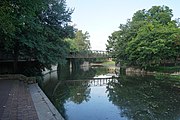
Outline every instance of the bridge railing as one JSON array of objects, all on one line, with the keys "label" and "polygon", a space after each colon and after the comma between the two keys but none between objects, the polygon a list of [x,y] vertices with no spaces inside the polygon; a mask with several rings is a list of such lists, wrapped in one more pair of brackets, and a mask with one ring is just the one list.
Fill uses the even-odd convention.
[{"label": "bridge railing", "polygon": [[[107,52],[105,51],[97,50],[94,50],[90,51],[76,52],[72,52],[66,57],[69,58],[109,58],[109,56]],[[0,61],[13,61],[13,59],[14,59],[12,54],[9,54],[5,53],[7,54],[0,53]],[[18,61],[34,61],[34,60],[33,58],[25,57],[20,57],[19,56]]]},{"label": "bridge railing", "polygon": [[[10,62],[14,61],[14,57],[13,54],[8,53],[4,53],[0,52],[0,62]],[[33,58],[28,57],[24,56],[19,56],[18,59],[18,61],[35,61],[35,59]]]},{"label": "bridge railing", "polygon": [[108,58],[108,53],[105,51],[94,50],[92,51],[78,52],[71,52],[68,56],[67,58]]},{"label": "bridge railing", "polygon": [[0,53],[0,60],[8,60],[6,59],[10,60],[13,60],[13,55],[12,54],[8,54]]}]

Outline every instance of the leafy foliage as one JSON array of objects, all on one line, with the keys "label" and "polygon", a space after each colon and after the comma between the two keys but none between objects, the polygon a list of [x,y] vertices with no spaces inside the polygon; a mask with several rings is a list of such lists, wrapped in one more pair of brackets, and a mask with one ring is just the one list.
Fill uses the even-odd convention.
[{"label": "leafy foliage", "polygon": [[75,37],[72,39],[66,39],[66,40],[70,45],[70,52],[80,52],[90,50],[91,46],[90,47],[90,42],[89,37],[90,37],[88,32],[87,31],[84,33],[83,34],[82,30],[77,30],[75,33]]},{"label": "leafy foliage", "polygon": [[12,54],[15,61],[20,58],[32,59],[32,58],[43,64],[47,64],[64,63],[66,55],[68,51],[69,47],[68,43],[64,39],[68,37],[72,37],[74,33],[74,30],[72,26],[70,26],[72,10],[66,8],[66,4],[65,0],[20,0],[14,1],[4,0],[6,1],[1,1],[0,6],[0,14],[1,18],[0,19],[0,51],[4,54]]},{"label": "leafy foliage", "polygon": [[180,55],[179,50],[180,52],[180,36],[179,38],[180,30],[178,24],[175,20],[171,20],[172,16],[173,16],[172,11],[169,7],[165,6],[154,6],[148,10],[143,9],[136,12],[132,18],[132,20],[128,20],[126,24],[121,24],[119,28],[120,28],[120,30],[113,32],[111,36],[109,36],[108,44],[107,45],[107,49],[114,58],[116,58],[116,61],[121,61],[122,64],[125,64],[129,66],[138,66],[146,69],[147,67],[158,66],[167,62],[168,61],[172,62],[176,62]]}]

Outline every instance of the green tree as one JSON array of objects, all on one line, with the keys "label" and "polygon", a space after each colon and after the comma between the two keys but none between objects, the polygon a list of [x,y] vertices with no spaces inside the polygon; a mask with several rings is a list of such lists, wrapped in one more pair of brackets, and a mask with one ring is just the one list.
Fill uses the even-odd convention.
[{"label": "green tree", "polygon": [[1,34],[0,43],[0,48],[1,54],[9,54],[13,56],[15,69],[19,58],[28,59],[32,58],[36,60],[44,65],[49,64],[54,64],[59,62],[63,63],[68,50],[68,43],[63,39],[72,36],[74,30],[72,26],[70,26],[72,10],[66,8],[66,4],[65,0],[50,0],[52,1],[44,0],[20,0],[14,1],[4,0],[6,1],[1,1],[0,6],[0,16],[1,14],[0,23],[0,36]]},{"label": "green tree", "polygon": [[75,37],[72,39],[66,39],[66,40],[70,45],[70,52],[79,52],[86,51],[90,50],[91,46],[90,47],[90,42],[89,38],[90,36],[88,32],[87,31],[84,33],[83,34],[82,30],[77,30],[75,33]]},{"label": "green tree", "polygon": [[143,68],[147,69],[145,68],[152,66],[158,66],[170,61],[171,62],[176,62],[176,61],[180,54],[178,51],[180,50],[179,47],[178,41],[180,41],[179,37],[179,30],[177,22],[175,20],[171,20],[172,16],[173,16],[172,11],[169,7],[165,6],[154,6],[148,10],[143,9],[138,11],[133,15],[132,20],[128,20],[126,24],[122,25],[119,26],[120,30],[115,32],[110,36],[108,41],[107,48],[114,57],[116,57],[116,61],[121,61],[122,64],[125,63],[125,65],[132,66],[137,66]]}]

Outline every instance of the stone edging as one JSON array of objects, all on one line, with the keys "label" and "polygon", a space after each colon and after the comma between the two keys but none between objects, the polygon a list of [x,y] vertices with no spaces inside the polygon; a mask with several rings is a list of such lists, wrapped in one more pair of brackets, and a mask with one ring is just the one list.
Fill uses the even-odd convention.
[{"label": "stone edging", "polygon": [[30,84],[29,86],[29,90],[32,97],[33,103],[34,101],[35,109],[36,109],[39,120],[64,120],[64,119],[55,107],[50,101],[38,85],[37,83],[35,84]]}]

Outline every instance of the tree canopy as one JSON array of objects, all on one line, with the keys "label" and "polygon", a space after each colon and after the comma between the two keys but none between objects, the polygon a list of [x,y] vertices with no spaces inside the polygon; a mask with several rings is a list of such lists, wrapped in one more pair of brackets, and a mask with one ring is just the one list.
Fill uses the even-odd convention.
[{"label": "tree canopy", "polygon": [[86,31],[84,34],[82,30],[76,30],[75,33],[75,37],[70,39],[71,38],[66,39],[66,40],[70,45],[70,52],[81,52],[85,51],[90,50],[91,47],[89,38],[90,36],[88,32]]},{"label": "tree canopy", "polygon": [[177,60],[180,56],[180,29],[178,26],[179,24],[177,20],[172,20],[173,15],[172,11],[173,10],[166,6],[154,6],[148,10],[143,9],[136,12],[133,16],[131,20],[128,20],[126,24],[121,24],[118,31],[113,32],[111,36],[109,36],[107,47],[107,49],[110,53],[116,60],[117,61],[121,61],[121,63],[126,65],[129,66],[137,66],[143,68],[162,65],[164,63],[168,61],[172,62],[176,62]]},{"label": "tree canopy", "polygon": [[32,58],[43,64],[54,64],[59,62],[62,63],[65,61],[65,58],[69,48],[68,43],[64,39],[68,37],[72,37],[74,33],[74,28],[70,25],[71,19],[71,15],[74,10],[67,9],[65,0],[19,0],[13,1],[9,0],[5,0],[0,3],[0,42],[0,48],[1,54],[12,54],[15,61],[21,57],[30,59]]}]

